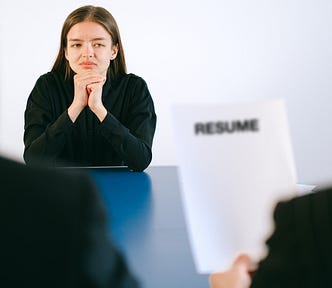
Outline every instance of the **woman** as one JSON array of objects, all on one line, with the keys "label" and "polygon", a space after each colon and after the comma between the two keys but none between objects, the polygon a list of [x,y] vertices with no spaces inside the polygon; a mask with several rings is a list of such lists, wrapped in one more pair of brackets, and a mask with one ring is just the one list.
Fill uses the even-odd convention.
[{"label": "woman", "polygon": [[127,74],[124,54],[118,28],[115,20],[111,14],[103,8],[92,6],[85,6],[75,10],[67,17],[62,28],[60,48],[55,62],[51,72],[42,75],[37,81],[28,99],[25,114],[25,124],[24,141],[25,145],[24,156],[26,164],[32,164],[37,161],[46,161],[54,166],[111,166],[124,165],[135,171],[142,171],[150,164],[152,157],[152,145],[156,124],[156,118],[153,101],[146,84],[143,79],[133,74]]}]

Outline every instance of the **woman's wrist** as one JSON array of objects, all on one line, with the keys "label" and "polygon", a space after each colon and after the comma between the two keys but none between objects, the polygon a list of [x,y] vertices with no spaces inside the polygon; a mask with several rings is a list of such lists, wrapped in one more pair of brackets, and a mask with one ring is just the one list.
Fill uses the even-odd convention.
[{"label": "woman's wrist", "polygon": [[103,106],[99,106],[97,107],[90,107],[91,111],[97,116],[101,123],[104,120],[107,114],[107,111],[105,107]]},{"label": "woman's wrist", "polygon": [[77,105],[76,106],[73,102],[69,107],[67,111],[69,117],[74,124],[76,120],[77,119],[81,112],[84,108],[84,107]]}]

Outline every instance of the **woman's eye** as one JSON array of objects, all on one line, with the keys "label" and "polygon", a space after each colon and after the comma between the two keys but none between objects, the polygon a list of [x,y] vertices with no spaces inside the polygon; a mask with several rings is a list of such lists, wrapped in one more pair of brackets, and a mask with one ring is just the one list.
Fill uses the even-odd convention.
[{"label": "woman's eye", "polygon": [[95,42],[94,47],[98,48],[99,47],[103,47],[104,45],[100,43],[96,43]]},{"label": "woman's eye", "polygon": [[77,43],[73,44],[72,43],[71,47],[76,48],[81,46],[81,44]]}]

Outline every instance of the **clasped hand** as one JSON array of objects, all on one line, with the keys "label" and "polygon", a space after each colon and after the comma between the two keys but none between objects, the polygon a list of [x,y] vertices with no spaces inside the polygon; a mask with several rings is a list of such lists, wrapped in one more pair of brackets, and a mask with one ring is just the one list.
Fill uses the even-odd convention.
[{"label": "clasped hand", "polygon": [[74,77],[74,98],[72,103],[68,110],[69,116],[74,123],[75,121],[83,109],[88,105],[90,109],[99,119],[101,121],[106,117],[107,111],[102,102],[102,92],[103,86],[106,80],[105,76],[98,74],[94,72],[89,72],[82,74],[76,74]]}]

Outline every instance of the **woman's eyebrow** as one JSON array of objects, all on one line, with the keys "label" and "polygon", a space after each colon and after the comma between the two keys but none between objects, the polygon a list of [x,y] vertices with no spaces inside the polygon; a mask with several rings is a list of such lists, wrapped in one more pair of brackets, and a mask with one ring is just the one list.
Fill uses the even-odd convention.
[{"label": "woman's eyebrow", "polygon": [[[96,37],[98,38],[94,38],[88,41],[98,41],[105,40],[105,41],[108,40],[104,37]],[[75,42],[79,41],[81,42],[85,41],[84,40],[77,38],[71,38],[69,39],[68,40],[68,41]]]},{"label": "woman's eyebrow", "polygon": [[83,42],[83,40],[75,38],[70,38],[72,39],[68,39],[68,42]]}]

